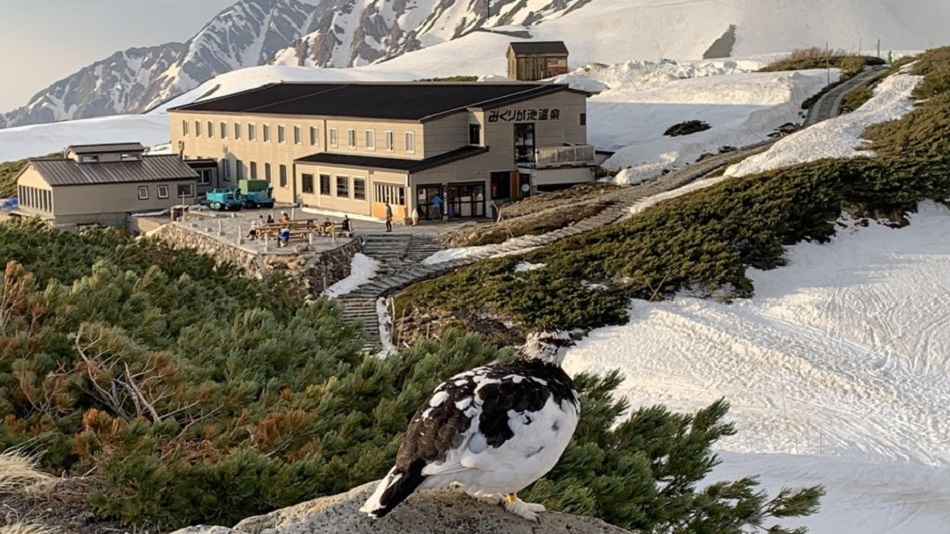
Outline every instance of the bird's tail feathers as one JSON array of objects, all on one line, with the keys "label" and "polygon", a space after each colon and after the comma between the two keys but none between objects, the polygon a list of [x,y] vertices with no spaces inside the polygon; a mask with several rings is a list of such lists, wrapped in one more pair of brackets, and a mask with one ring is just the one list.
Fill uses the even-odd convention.
[{"label": "bird's tail feathers", "polygon": [[379,518],[383,517],[415,491],[427,477],[422,475],[423,461],[417,461],[410,465],[408,470],[397,467],[393,467],[386,477],[382,479],[374,492],[359,511],[372,517]]}]

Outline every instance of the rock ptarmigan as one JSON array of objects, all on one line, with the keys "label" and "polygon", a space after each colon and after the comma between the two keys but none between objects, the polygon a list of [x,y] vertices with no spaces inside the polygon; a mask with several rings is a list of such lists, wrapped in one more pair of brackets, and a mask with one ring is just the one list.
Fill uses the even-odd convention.
[{"label": "rock ptarmigan", "polygon": [[440,385],[412,418],[393,467],[360,510],[373,517],[383,517],[417,489],[452,487],[476,497],[505,503],[506,510],[527,519],[537,521],[536,512],[544,511],[543,505],[522,502],[515,494],[544,475],[555,465],[570,441],[578,422],[580,408],[573,382],[561,367],[566,350],[573,343],[565,333],[544,332],[530,335],[513,363],[484,366],[454,376]]}]

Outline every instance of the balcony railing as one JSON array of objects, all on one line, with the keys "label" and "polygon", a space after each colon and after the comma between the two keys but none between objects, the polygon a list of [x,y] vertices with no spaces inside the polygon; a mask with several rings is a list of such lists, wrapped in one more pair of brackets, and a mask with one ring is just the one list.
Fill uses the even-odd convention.
[{"label": "balcony railing", "polygon": [[543,168],[565,166],[574,166],[591,165],[595,162],[594,155],[594,148],[592,145],[580,144],[555,147],[540,147],[535,150],[535,164],[536,168]]}]

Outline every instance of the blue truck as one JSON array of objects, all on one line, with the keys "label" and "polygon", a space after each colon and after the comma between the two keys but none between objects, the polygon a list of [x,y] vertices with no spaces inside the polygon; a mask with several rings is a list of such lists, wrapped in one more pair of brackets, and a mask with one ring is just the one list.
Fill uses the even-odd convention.
[{"label": "blue truck", "polygon": [[245,179],[240,181],[238,187],[215,189],[207,193],[204,202],[214,211],[236,211],[246,208],[250,209],[259,208],[269,209],[274,207],[273,189],[267,180],[251,180]]}]

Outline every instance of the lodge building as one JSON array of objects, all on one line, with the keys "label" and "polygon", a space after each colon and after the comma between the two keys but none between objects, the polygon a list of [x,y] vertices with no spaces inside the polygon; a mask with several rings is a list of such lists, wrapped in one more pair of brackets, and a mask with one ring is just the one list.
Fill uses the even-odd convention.
[{"label": "lodge building", "polygon": [[62,158],[30,158],[16,176],[18,192],[18,207],[11,213],[15,216],[38,217],[59,228],[72,229],[90,225],[126,226],[131,214],[166,210],[178,204],[194,203],[198,174],[176,155],[144,155],[145,148],[140,143],[111,143],[105,144],[68,146]]},{"label": "lodge building", "polygon": [[219,186],[235,185],[240,178],[266,179],[273,184],[276,201],[381,218],[388,200],[398,221],[407,220],[415,208],[423,220],[433,217],[432,199],[439,194],[445,202],[444,217],[492,217],[495,203],[541,190],[554,189],[591,180],[595,154],[586,137],[586,94],[563,85],[544,83],[280,83],[170,109],[172,144],[192,167],[218,165],[207,178]]}]

